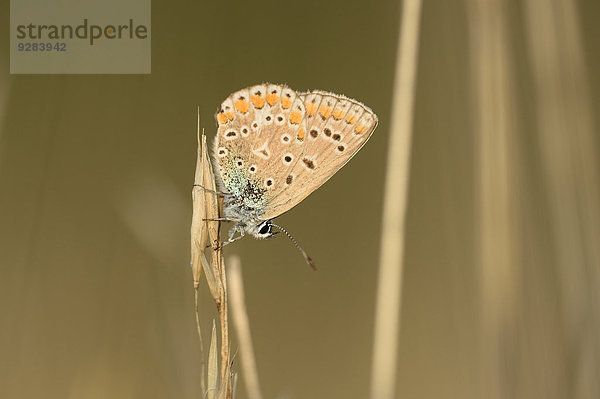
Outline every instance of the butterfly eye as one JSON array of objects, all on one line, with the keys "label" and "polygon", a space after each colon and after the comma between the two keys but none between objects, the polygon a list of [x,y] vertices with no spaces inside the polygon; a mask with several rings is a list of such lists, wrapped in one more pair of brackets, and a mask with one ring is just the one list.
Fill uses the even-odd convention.
[{"label": "butterfly eye", "polygon": [[271,231],[271,225],[265,222],[261,228],[260,227],[259,234],[264,235],[269,234]]}]

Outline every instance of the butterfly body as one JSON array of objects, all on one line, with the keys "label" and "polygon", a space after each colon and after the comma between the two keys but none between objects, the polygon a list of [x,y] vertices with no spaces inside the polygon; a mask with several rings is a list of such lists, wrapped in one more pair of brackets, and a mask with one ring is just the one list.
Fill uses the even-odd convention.
[{"label": "butterfly body", "polygon": [[377,125],[377,116],[367,107],[357,101],[338,95],[321,91],[298,94],[284,85],[262,84],[238,91],[224,101],[216,115],[218,126],[217,136],[214,145],[214,155],[218,180],[221,190],[227,193],[224,200],[223,217],[236,222],[228,240],[238,231],[242,236],[247,232],[257,238],[267,238],[273,235],[271,231],[271,220],[290,209],[319,187],[341,168],[366,142]]}]

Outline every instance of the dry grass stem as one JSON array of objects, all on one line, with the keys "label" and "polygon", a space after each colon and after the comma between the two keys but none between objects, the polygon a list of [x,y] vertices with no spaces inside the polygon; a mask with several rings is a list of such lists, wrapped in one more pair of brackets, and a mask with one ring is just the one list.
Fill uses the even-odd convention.
[{"label": "dry grass stem", "polygon": [[262,399],[254,353],[247,312],[245,304],[243,282],[240,257],[233,256],[228,259],[230,282],[231,308],[234,325],[236,329],[240,347],[241,365],[247,393],[249,399]]},{"label": "dry grass stem", "polygon": [[[216,398],[231,398],[233,394],[230,373],[230,348],[228,326],[227,283],[224,263],[221,250],[220,224],[219,220],[222,201],[216,190],[216,183],[208,152],[206,136],[198,134],[198,153],[194,187],[192,191],[193,205],[193,211],[191,232],[192,248],[192,268],[194,280],[196,322],[201,349],[201,385],[203,392]],[[220,343],[220,367],[215,365],[219,358],[216,354],[217,342],[214,327],[209,356],[208,381],[208,389],[204,380],[205,376],[204,355],[202,336],[198,306],[199,281],[203,273],[206,278],[207,284],[216,306],[219,316],[221,338]],[[206,257],[206,252],[210,248],[210,263]]]},{"label": "dry grass stem", "polygon": [[404,0],[397,54],[392,109],[392,116],[387,161],[385,194],[382,227],[380,264],[378,286],[372,373],[370,394],[372,399],[393,399],[395,390],[398,336],[400,321],[404,248],[404,232],[407,197],[415,84],[419,37],[421,6],[421,0]]},{"label": "dry grass stem", "polygon": [[202,153],[205,149],[206,139],[202,134],[202,143],[200,135],[200,114],[198,109],[198,121],[197,142],[198,146],[194,185],[192,191],[192,204],[193,208],[191,230],[191,262],[194,284],[194,290],[195,302],[194,307],[197,331],[199,339],[201,364],[201,388],[204,393],[206,390],[206,385],[204,379],[205,370],[204,355],[204,346],[199,315],[199,289],[202,272],[204,268],[203,263],[207,263],[204,254],[208,237],[208,226],[205,220],[207,217],[207,210],[205,194],[204,190],[198,186],[203,184],[204,180],[204,170],[202,162]]},{"label": "dry grass stem", "polygon": [[212,399],[216,398],[218,391],[219,369],[219,365],[217,351],[217,346],[216,329],[214,321],[213,322],[211,333],[211,338],[209,350],[208,361],[208,376],[207,374],[208,390],[206,391],[206,395],[208,399]]},{"label": "dry grass stem", "polygon": [[230,383],[230,354],[229,335],[228,312],[227,285],[226,275],[224,261],[220,253],[219,259],[220,261],[220,271],[221,275],[220,286],[220,297],[217,306],[219,314],[221,330],[221,378],[224,385],[224,390],[229,394],[225,397],[231,397],[230,392],[232,387]]}]

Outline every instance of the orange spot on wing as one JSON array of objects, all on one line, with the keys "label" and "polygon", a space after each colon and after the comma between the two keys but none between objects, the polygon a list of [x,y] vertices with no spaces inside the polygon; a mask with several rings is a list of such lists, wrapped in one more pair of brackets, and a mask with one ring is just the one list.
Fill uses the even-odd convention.
[{"label": "orange spot on wing", "polygon": [[346,117],[346,121],[348,124],[352,124],[356,123],[357,119],[358,118],[354,115],[350,114]]},{"label": "orange spot on wing", "polygon": [[325,118],[327,118],[331,115],[332,109],[329,107],[325,105],[321,105],[319,109],[320,114]]},{"label": "orange spot on wing", "polygon": [[316,104],[312,103],[308,103],[307,105],[306,103],[306,111],[308,115],[313,115],[317,112],[317,108]]},{"label": "orange spot on wing", "polygon": [[242,113],[247,113],[249,109],[249,103],[248,101],[244,99],[239,99],[241,100],[237,100],[234,104],[235,108]]},{"label": "orange spot on wing", "polygon": [[225,115],[229,120],[233,120],[234,119],[234,115],[233,111],[229,111],[225,113]]},{"label": "orange spot on wing", "polygon": [[222,112],[217,115],[217,119],[220,124],[224,124],[228,122],[228,119],[226,115]]},{"label": "orange spot on wing", "polygon": [[305,132],[303,127],[300,127],[297,134],[297,138],[299,141],[303,141],[305,137]]},{"label": "orange spot on wing", "polygon": [[269,105],[273,106],[277,101],[278,101],[279,97],[276,93],[269,93],[268,95],[267,93],[266,99]]},{"label": "orange spot on wing", "polygon": [[251,96],[251,101],[255,108],[260,109],[264,106],[265,100],[263,97],[259,96]]},{"label": "orange spot on wing", "polygon": [[282,107],[282,108],[286,109],[290,107],[292,103],[292,101],[287,97],[282,97],[281,101]]},{"label": "orange spot on wing", "polygon": [[355,133],[357,134],[361,134],[365,133],[368,129],[364,124],[358,124],[355,128]]},{"label": "orange spot on wing", "polygon": [[338,108],[333,111],[333,116],[335,120],[340,120],[343,116],[343,110],[342,110]]},{"label": "orange spot on wing", "polygon": [[292,124],[298,124],[301,122],[302,118],[302,113],[301,113],[297,111],[292,111],[290,114],[290,115],[289,119]]}]

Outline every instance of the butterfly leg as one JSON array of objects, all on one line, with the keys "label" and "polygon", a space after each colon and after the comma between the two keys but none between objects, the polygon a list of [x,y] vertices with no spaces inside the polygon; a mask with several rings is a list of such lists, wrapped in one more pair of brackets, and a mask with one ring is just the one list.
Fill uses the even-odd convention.
[{"label": "butterfly leg", "polygon": [[[229,231],[229,235],[228,240],[222,243],[221,244],[222,247],[233,242],[238,240],[244,237],[245,232],[244,229],[239,226],[240,225],[236,225]],[[239,232],[239,236],[235,237],[234,237],[236,232]]]},{"label": "butterfly leg", "polygon": [[194,184],[193,187],[199,187],[203,189],[205,191],[216,194],[221,197],[229,196],[232,194],[220,192],[212,190],[203,186],[199,184]]}]

